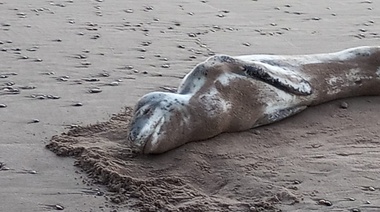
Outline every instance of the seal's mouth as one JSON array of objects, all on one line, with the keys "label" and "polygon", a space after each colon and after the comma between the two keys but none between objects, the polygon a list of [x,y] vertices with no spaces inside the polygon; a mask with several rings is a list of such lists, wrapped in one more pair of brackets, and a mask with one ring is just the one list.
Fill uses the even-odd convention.
[{"label": "seal's mouth", "polygon": [[150,153],[147,147],[149,142],[151,141],[152,134],[148,136],[143,145],[140,152],[144,154],[148,154]]}]

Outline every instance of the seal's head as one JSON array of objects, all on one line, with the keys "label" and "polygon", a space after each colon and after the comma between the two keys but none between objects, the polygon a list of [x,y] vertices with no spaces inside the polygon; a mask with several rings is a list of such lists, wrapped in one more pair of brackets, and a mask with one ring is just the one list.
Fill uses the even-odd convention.
[{"label": "seal's head", "polygon": [[134,115],[130,126],[129,141],[141,152],[146,154],[153,153],[161,153],[179,146],[178,141],[183,136],[185,129],[185,124],[188,116],[187,113],[188,96],[174,93],[156,92],[152,92],[142,97],[138,102],[135,108]]}]

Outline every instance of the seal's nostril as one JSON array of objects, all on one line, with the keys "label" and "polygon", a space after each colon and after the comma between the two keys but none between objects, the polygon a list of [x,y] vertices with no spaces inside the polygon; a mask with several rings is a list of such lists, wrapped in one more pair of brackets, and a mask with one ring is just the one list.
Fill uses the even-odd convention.
[{"label": "seal's nostril", "polygon": [[135,142],[136,137],[136,133],[132,132],[130,132],[128,138],[129,140],[133,142],[134,140]]}]

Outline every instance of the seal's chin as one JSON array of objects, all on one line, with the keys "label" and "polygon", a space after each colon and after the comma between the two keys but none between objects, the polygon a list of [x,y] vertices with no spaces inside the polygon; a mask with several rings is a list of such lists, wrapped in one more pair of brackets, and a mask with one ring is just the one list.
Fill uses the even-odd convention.
[{"label": "seal's chin", "polygon": [[155,151],[152,144],[152,138],[151,140],[152,135],[151,135],[147,138],[146,142],[145,142],[143,147],[141,153],[146,154],[150,154],[155,153]]},{"label": "seal's chin", "polygon": [[135,141],[131,141],[133,140],[129,139],[130,143],[131,143],[134,150],[135,151],[142,154],[154,154],[161,153],[157,150],[160,145],[159,141],[153,141],[152,136],[153,138],[153,135],[149,135],[143,140]]},{"label": "seal's chin", "polygon": [[147,146],[151,146],[146,144],[148,144],[150,139],[151,139],[152,135],[150,135],[143,139],[135,139],[135,137],[130,132],[128,139],[134,151],[135,151],[139,153],[147,154],[149,152],[146,149]]}]

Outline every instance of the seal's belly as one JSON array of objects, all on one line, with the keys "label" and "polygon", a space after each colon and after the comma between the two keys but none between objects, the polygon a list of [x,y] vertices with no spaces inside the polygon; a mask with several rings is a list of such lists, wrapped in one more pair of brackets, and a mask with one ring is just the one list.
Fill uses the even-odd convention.
[{"label": "seal's belly", "polygon": [[[305,105],[307,101],[306,97],[301,97],[296,95],[279,89],[262,81],[249,78],[229,77],[231,79],[228,84],[226,83],[214,83],[215,87],[207,90],[212,91],[217,91],[214,95],[214,99],[218,99],[218,105],[208,105],[206,106],[215,110],[209,115],[216,114],[229,124],[225,127],[227,132],[232,132],[241,131],[253,128],[261,120],[269,115],[291,108],[294,108]],[[216,103],[216,101],[207,101],[207,103],[213,102]],[[216,109],[218,109],[219,113],[215,113]],[[223,78],[228,78],[225,75]]]}]

